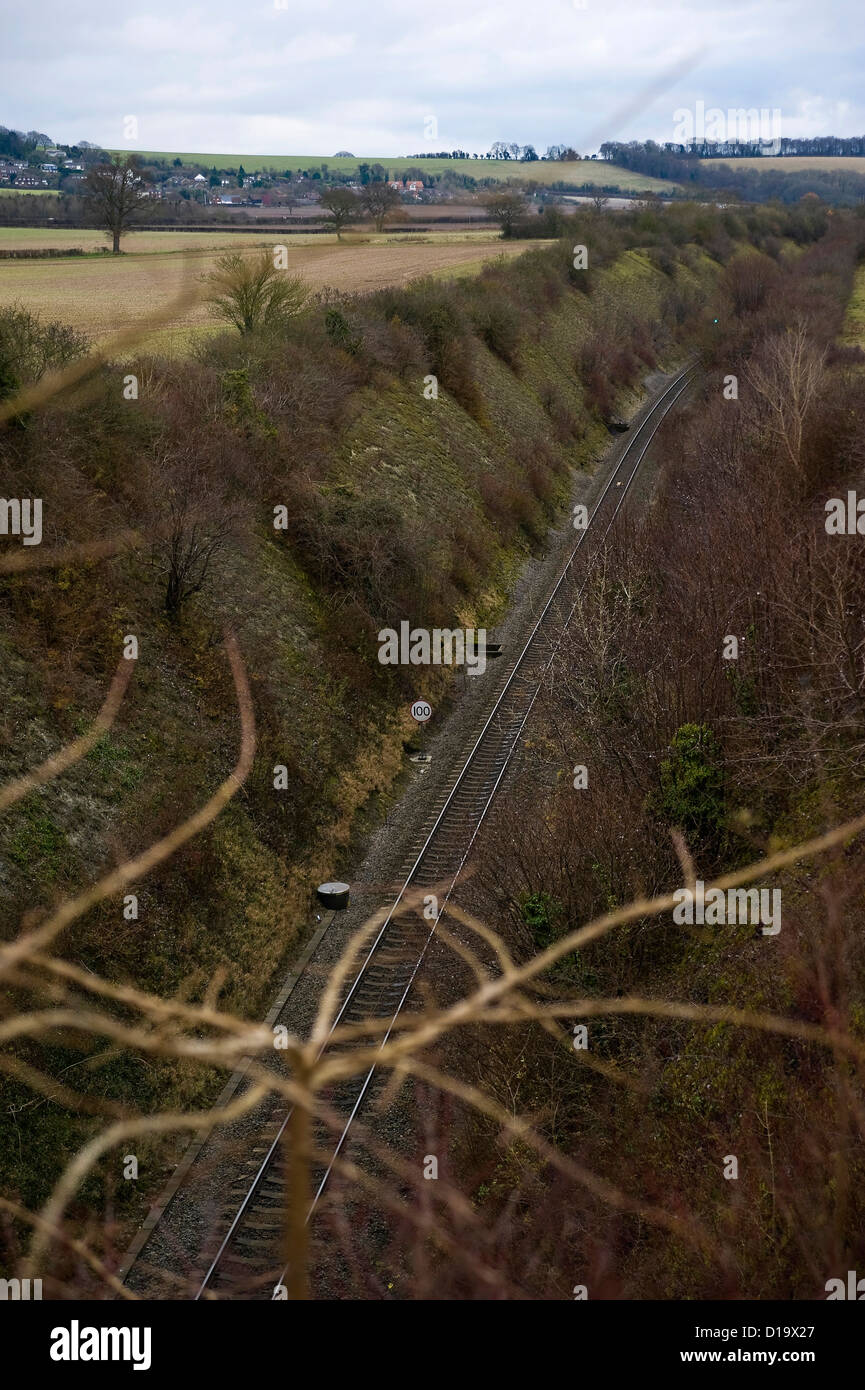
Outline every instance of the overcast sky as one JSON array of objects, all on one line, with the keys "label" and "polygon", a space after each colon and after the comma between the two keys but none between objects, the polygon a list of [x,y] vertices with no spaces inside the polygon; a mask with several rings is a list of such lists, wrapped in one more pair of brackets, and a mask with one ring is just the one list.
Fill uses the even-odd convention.
[{"label": "overcast sky", "polygon": [[[705,0],[365,0],[209,0],[205,5],[180,1],[41,0],[38,5],[16,6],[4,22],[0,124],[43,131],[64,144],[83,138],[111,147],[229,153],[394,155],[457,147],[482,152],[496,139],[535,144],[540,154],[551,142],[569,142],[586,153],[606,138],[674,139],[676,108],[779,108],[783,136],[865,134],[865,29],[862,0]],[[138,120],[138,140],[124,137],[124,119]]]}]

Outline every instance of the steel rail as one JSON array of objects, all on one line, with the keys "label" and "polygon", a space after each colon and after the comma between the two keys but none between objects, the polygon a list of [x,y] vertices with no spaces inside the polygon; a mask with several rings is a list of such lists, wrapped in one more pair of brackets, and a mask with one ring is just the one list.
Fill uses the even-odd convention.
[{"label": "steel rail", "polygon": [[[435,933],[436,923],[441,916],[454,889],[482,824],[488,813],[515,751],[518,746],[545,677],[555,658],[576,608],[576,602],[572,606],[551,654],[542,671],[518,730],[512,739],[502,767],[478,817],[473,831],[422,950],[380,1045],[379,1050],[384,1048],[399,1014],[403,1007]],[[359,1108],[376,1068],[374,1063],[366,1076],[360,1093],[333,1152],[330,1162],[313,1199],[307,1219],[311,1217],[354,1118]],[[625,500],[645,454],[652,443],[654,430],[639,455],[601,540],[605,540]],[[658,419],[659,423],[689,386],[691,378],[689,376]],[[609,483],[592,514],[592,520],[609,488]],[[576,547],[561,578],[567,574],[576,551]],[[624,455],[618,467],[613,470],[611,483],[624,460]],[[578,593],[578,598],[585,586],[584,582]],[[413,873],[422,856],[418,857]],[[587,534],[588,526],[583,534]]]},{"label": "steel rail", "polygon": [[[693,380],[696,367],[689,363],[677,374],[640,423],[601,492],[588,519],[488,715],[408,873],[362,963],[316,1055],[321,1056],[344,1015],[379,948],[400,903],[410,889],[431,846],[488,735],[496,716],[501,712],[539,632],[571,572],[578,554],[633,448],[642,445],[600,542],[605,540],[620,511],[660,424]],[[480,811],[437,915],[418,955],[378,1050],[385,1046],[422,965],[442,915],[518,745],[538,695],[573,616],[582,586],[561,628],[552,651],[541,672],[519,726],[510,742],[502,765]],[[278,1149],[293,1110],[289,1108],[194,1296],[200,1301],[223,1258]],[[376,1070],[375,1062],[365,1077],[306,1215],[309,1223]],[[287,1266],[280,1276],[277,1286],[284,1281]]]}]

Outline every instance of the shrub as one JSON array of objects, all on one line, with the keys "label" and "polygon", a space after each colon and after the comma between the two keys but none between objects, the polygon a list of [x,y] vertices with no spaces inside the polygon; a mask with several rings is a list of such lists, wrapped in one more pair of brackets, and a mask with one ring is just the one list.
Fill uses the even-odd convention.
[{"label": "shrub", "polygon": [[384,320],[377,314],[363,313],[361,317],[361,329],[365,355],[371,362],[405,379],[422,375],[426,368],[427,360],[423,341],[418,329],[396,317]]},{"label": "shrub", "polygon": [[685,724],[678,729],[671,743],[669,755],[660,765],[660,784],[653,808],[669,825],[679,828],[690,839],[703,844],[715,842],[721,834],[725,819],[724,775],[720,744],[712,730],[706,725]]},{"label": "shrub", "polygon": [[566,287],[566,269],[559,260],[554,262],[547,250],[532,250],[522,254],[508,265],[510,282],[518,292],[521,304],[527,309],[536,311],[544,306],[553,307],[560,303]]},{"label": "shrub", "polygon": [[457,589],[471,594],[481,577],[489,568],[491,547],[487,535],[478,527],[472,528],[466,525],[458,525],[454,531],[451,544],[450,580]]},{"label": "shrub", "polygon": [[356,495],[335,489],[327,491],[296,479],[293,489],[289,527],[290,538],[308,572],[325,591],[346,596],[377,626],[395,612],[409,612],[423,586],[426,557],[398,504],[392,499],[375,495]]},{"label": "shrub", "polygon": [[776,264],[768,257],[749,250],[729,261],[722,276],[722,283],[732,302],[734,311],[738,317],[746,313],[754,313],[762,307],[768,295],[779,283],[780,273]]},{"label": "shrub", "polygon": [[470,311],[472,324],[487,348],[514,370],[518,367],[518,352],[520,340],[520,313],[504,295],[481,285],[482,292],[477,295]]},{"label": "shrub", "polygon": [[615,400],[615,385],[612,379],[611,366],[606,346],[596,335],[584,342],[576,361],[576,372],[582,381],[587,403],[604,420],[608,419],[613,411]]},{"label": "shrub", "polygon": [[0,401],[7,399],[15,394],[20,388],[20,381],[15,371],[11,354],[4,345],[0,343]]},{"label": "shrub", "polygon": [[218,259],[215,269],[202,278],[209,287],[209,300],[215,314],[245,334],[261,329],[277,329],[300,312],[309,294],[303,281],[275,268],[271,254],[265,250],[253,258],[240,253],[227,253]]},{"label": "shrub", "polygon": [[557,927],[563,914],[563,906],[546,891],[537,890],[531,893],[522,895],[519,900],[519,908],[522,919],[531,931],[536,948],[543,949],[550,945],[558,934]]},{"label": "shrub", "polygon": [[677,266],[674,250],[669,244],[651,248],[648,253],[653,265],[664,274],[671,278],[675,275]]},{"label": "shrub", "polygon": [[21,305],[13,305],[0,310],[0,363],[8,384],[13,378],[18,385],[35,381],[47,371],[58,370],[89,350],[90,343],[87,336],[57,320],[44,321]]},{"label": "shrub", "polygon": [[526,479],[531,492],[536,499],[546,505],[552,501],[555,491],[553,482],[547,469],[542,462],[535,460],[530,463],[526,471]]},{"label": "shrub", "polygon": [[453,288],[431,280],[417,281],[406,291],[383,291],[373,300],[388,316],[416,327],[422,336],[432,370],[443,387],[470,413],[477,417],[482,412],[482,402],[474,371],[471,329]]},{"label": "shrub", "polygon": [[225,408],[227,418],[231,424],[251,434],[257,434],[267,438],[274,438],[278,432],[269,422],[265,413],[258,408],[249,379],[248,368],[238,368],[224,372],[221,379],[225,398]]},{"label": "shrub", "polygon": [[326,311],[324,319],[325,329],[329,339],[335,346],[353,356],[359,352],[362,346],[362,339],[352,332],[351,326],[342,312],[335,308],[330,308]]}]

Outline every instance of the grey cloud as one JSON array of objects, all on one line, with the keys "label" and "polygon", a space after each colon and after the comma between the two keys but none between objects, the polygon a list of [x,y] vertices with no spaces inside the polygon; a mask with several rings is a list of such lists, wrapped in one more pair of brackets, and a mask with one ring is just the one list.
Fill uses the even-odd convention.
[{"label": "grey cloud", "polygon": [[58,0],[43,0],[38,8],[18,13],[5,24],[6,78],[2,122],[43,129],[62,141],[83,138],[122,145],[122,119],[130,113],[139,117],[142,147],[325,155],[344,145],[358,153],[399,153],[422,149],[424,116],[437,116],[440,147],[486,148],[497,137],[539,145],[561,140],[584,141],[678,58],[703,49],[702,62],[608,134],[615,138],[672,138],[673,112],[702,100],[708,106],[781,108],[787,134],[862,134],[865,128],[860,0],[752,0],[695,7],[687,0],[587,0],[586,10],[567,0],[497,0],[470,7],[461,0],[440,0],[428,7],[411,0],[377,0],[360,10],[354,0],[290,0],[285,10],[266,0],[240,6],[236,0],[212,0],[206,5],[153,0],[132,11],[106,10],[102,0],[79,0],[73,12]]}]

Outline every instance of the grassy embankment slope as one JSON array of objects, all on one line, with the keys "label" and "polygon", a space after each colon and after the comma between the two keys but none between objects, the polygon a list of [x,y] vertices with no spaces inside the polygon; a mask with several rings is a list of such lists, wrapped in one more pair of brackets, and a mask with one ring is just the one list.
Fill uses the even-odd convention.
[{"label": "grassy embankment slope", "polygon": [[841,343],[862,347],[865,351],[865,265],[861,265],[857,271],[853,291],[847,307],[841,338]]},{"label": "grassy embankment slope", "polygon": [[[241,512],[213,582],[171,622],[162,608],[163,579],[148,552],[8,577],[0,583],[0,705],[4,711],[1,776],[18,775],[85,728],[99,707],[126,633],[139,636],[141,657],[118,724],[85,761],[11,810],[0,825],[0,912],[9,936],[25,911],[44,909],[165,832],[203,802],[232,766],[237,746],[237,718],[219,632],[226,621],[236,629],[251,678],[260,745],[251,779],[214,826],[138,887],[139,919],[125,920],[119,899],[96,909],[68,932],[61,946],[76,963],[156,992],[199,998],[216,971],[226,971],[222,997],[228,1007],[258,1017],[307,929],[311,888],[324,878],[346,871],[357,813],[375,796],[387,797],[403,766],[408,682],[376,664],[375,628],[384,620],[494,625],[522,562],[569,494],[572,469],[591,468],[608,438],[579,375],[603,360],[609,390],[614,358],[632,340],[674,355],[672,292],[695,323],[718,266],[698,251],[669,278],[637,250],[595,273],[590,296],[568,284],[569,256],[541,251],[517,263],[533,313],[519,312],[514,266],[494,271],[489,292],[477,282],[402,292],[375,306],[347,303],[340,311],[363,345],[337,349],[323,334],[320,309],[280,349],[227,336],[184,367],[140,361],[140,400],[122,400],[123,369],[107,369],[87,401],[52,408],[3,439],[6,486],[44,497],[46,546],[164,523],[193,454],[197,479],[230,477],[231,504]],[[145,1108],[189,1106],[210,1098],[192,1067],[91,1052],[80,1038],[28,1050],[29,1061],[53,1074],[71,1066],[82,1089]],[[0,1187],[33,1205],[94,1122],[52,1103],[31,1104],[26,1088],[4,1077],[0,1103],[17,1117],[4,1131]],[[141,1183],[120,1183],[111,1158],[83,1189],[96,1210],[110,1189],[122,1214],[138,1220],[160,1172],[151,1144],[140,1143]],[[284,501],[294,509],[291,543],[272,529],[272,505]],[[421,379],[434,367],[443,386],[438,401],[424,400]],[[476,333],[452,332],[447,323],[470,305]],[[423,691],[440,706],[449,682],[438,672]],[[634,356],[615,370],[635,383],[646,366]],[[276,764],[289,768],[289,791],[272,788]],[[170,1161],[179,1144],[170,1139],[160,1155]]]}]

